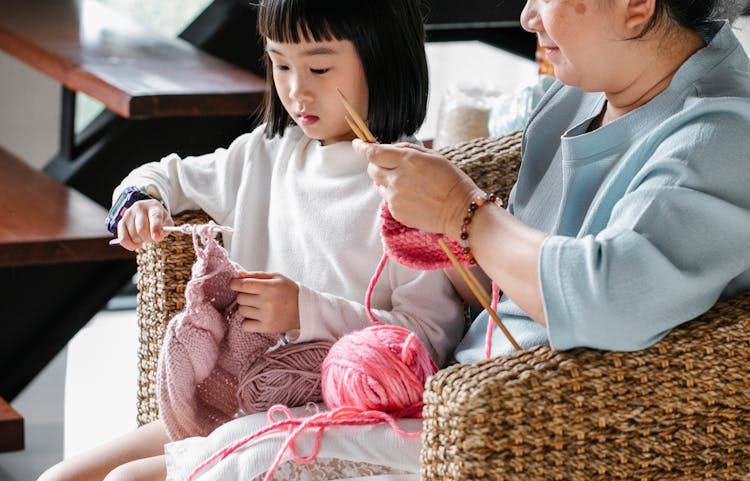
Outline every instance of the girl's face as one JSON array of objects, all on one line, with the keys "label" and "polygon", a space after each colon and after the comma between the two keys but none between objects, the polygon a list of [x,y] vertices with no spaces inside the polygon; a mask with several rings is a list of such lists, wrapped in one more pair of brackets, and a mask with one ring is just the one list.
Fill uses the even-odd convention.
[{"label": "girl's face", "polygon": [[553,64],[556,76],[564,83],[586,91],[605,91],[618,88],[618,73],[629,56],[625,48],[631,43],[623,40],[623,32],[618,32],[620,26],[617,21],[619,2],[607,4],[601,0],[528,0],[521,15],[521,22],[524,29],[537,35],[539,45],[544,48],[549,61]]},{"label": "girl's face", "polygon": [[347,40],[319,41],[310,42],[303,40],[299,43],[285,43],[267,39],[266,49],[272,63],[273,75],[276,91],[285,109],[307,136],[318,140],[324,145],[353,139],[354,135],[351,131],[345,119],[346,112],[336,89],[340,89],[352,105],[363,118],[367,119],[368,95],[367,82],[359,56],[352,42]]}]

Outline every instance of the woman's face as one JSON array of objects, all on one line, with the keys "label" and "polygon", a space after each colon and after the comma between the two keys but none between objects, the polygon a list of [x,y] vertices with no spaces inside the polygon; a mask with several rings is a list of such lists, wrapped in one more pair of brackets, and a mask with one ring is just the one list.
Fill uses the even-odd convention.
[{"label": "woman's face", "polygon": [[347,40],[320,41],[292,43],[277,42],[269,39],[266,43],[266,50],[272,63],[273,75],[276,91],[285,109],[307,136],[318,140],[324,145],[353,139],[354,135],[351,131],[345,119],[346,111],[337,92],[337,88],[341,90],[352,105],[363,118],[367,118],[368,96],[367,82],[359,56],[353,43]]},{"label": "woman's face", "polygon": [[619,70],[623,67],[622,62],[626,61],[629,42],[624,40],[622,32],[618,32],[618,23],[619,5],[616,1],[610,4],[602,0],[528,0],[521,15],[521,22],[524,29],[537,35],[540,46],[544,48],[549,61],[553,64],[556,77],[566,84],[574,86],[586,91],[607,91],[617,82]]}]

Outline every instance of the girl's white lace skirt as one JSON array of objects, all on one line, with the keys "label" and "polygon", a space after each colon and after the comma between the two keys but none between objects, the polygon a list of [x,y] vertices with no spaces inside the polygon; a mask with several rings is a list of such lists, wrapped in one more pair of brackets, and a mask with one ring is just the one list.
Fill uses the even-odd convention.
[{"label": "girl's white lace skirt", "polygon": [[[328,427],[323,435],[319,452],[315,461],[309,464],[297,464],[287,452],[274,476],[274,480],[303,481],[343,480],[354,481],[418,481],[421,438],[402,438],[386,424],[372,426]],[[195,437],[167,444],[165,448],[168,474],[166,481],[185,481],[197,466],[230,443],[247,436],[268,425],[267,413],[263,412],[242,417],[225,424],[206,437]],[[268,434],[202,470],[196,481],[244,480],[251,481],[262,481],[266,471],[273,463],[286,436],[286,432]],[[297,454],[303,458],[312,452],[314,436],[312,432],[300,436],[296,442]],[[402,419],[397,422],[403,431],[412,432],[421,430],[422,424],[420,419]],[[310,406],[291,409],[295,416],[302,417],[315,413]]]}]

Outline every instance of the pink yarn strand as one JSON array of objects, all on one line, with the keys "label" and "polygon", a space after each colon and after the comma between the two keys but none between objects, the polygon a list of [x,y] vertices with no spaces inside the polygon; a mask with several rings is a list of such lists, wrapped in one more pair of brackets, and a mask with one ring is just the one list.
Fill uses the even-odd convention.
[{"label": "pink yarn strand", "polygon": [[[485,359],[490,359],[491,357],[492,340],[494,325],[491,318],[489,318],[487,324],[486,334],[485,341]],[[493,281],[492,284],[492,288],[491,309],[497,313],[497,307],[499,300],[499,296],[500,292],[499,285]]]},{"label": "pink yarn strand", "polygon": [[200,244],[201,242],[205,246],[219,234],[224,233],[230,234],[234,231],[232,227],[217,224],[213,221],[210,221],[205,224],[183,224],[178,227],[179,231],[187,235],[192,235],[193,244],[196,254],[203,253],[204,249]]},{"label": "pink yarn strand", "polygon": [[387,253],[384,253],[377,267],[375,272],[372,277],[368,286],[365,297],[365,306],[368,317],[371,322],[376,325],[383,325],[380,321],[373,316],[371,309],[371,300],[375,285],[385,266],[387,262],[388,258]]}]

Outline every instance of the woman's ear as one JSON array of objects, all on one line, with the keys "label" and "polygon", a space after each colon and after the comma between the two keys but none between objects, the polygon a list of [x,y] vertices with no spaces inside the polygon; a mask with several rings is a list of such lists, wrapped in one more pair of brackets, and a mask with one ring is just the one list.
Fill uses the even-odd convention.
[{"label": "woman's ear", "polygon": [[625,27],[630,30],[638,32],[642,31],[649,22],[655,13],[655,6],[656,0],[626,0],[625,21]]}]

